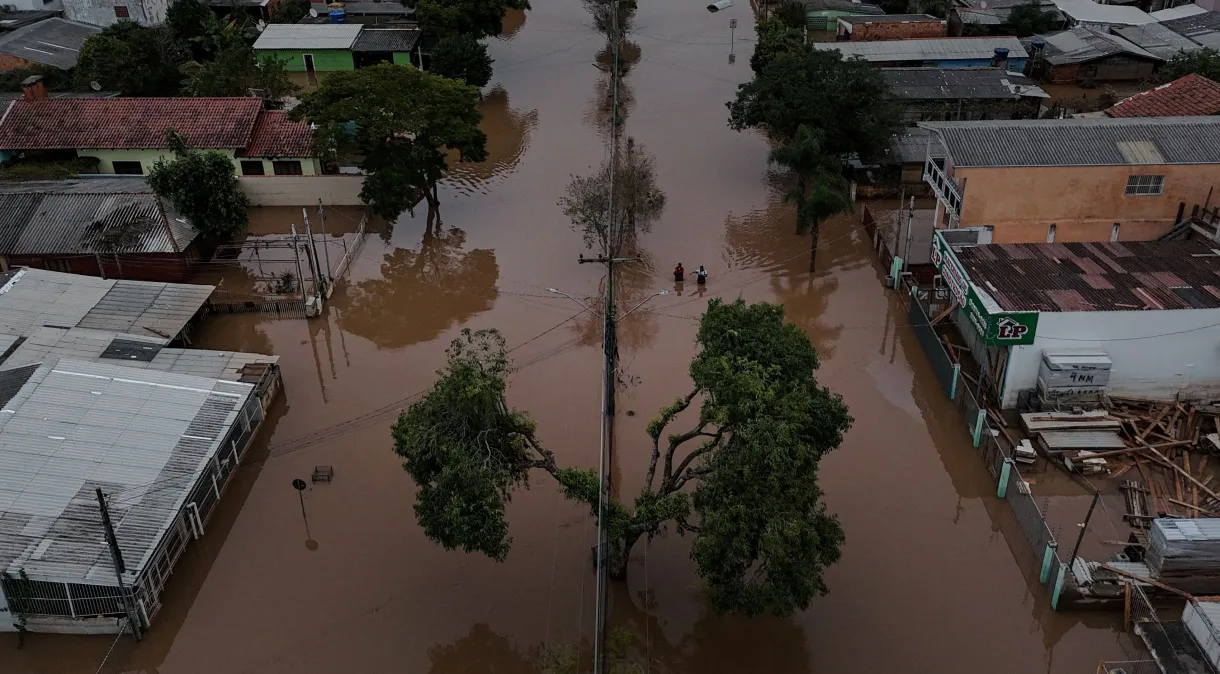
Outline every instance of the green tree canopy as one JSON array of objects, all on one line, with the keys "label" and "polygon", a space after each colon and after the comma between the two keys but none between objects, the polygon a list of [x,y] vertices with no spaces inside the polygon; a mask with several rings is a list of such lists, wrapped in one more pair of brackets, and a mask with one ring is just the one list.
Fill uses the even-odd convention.
[{"label": "green tree canopy", "polygon": [[1212,48],[1204,48],[1190,52],[1180,52],[1171,58],[1156,74],[1156,83],[1166,83],[1180,78],[1190,74],[1196,74],[1215,81],[1220,81],[1220,52]]},{"label": "green tree canopy", "polygon": [[100,33],[88,37],[82,46],[75,71],[75,86],[81,90],[89,90],[92,82],[98,82],[103,90],[118,91],[127,96],[179,96],[183,77],[179,67],[188,60],[189,54],[165,26],[147,27],[125,20],[107,27]]},{"label": "green tree canopy", "polygon": [[214,30],[219,21],[214,12],[205,4],[199,0],[179,0],[171,4],[167,11],[165,24],[174,40],[189,47],[194,59],[205,59],[207,55],[203,47],[203,39],[209,32]]},{"label": "green tree canopy", "polygon": [[806,49],[804,30],[793,29],[775,16],[757,21],[757,41],[755,49],[750,59],[750,66],[756,76],[764,70],[777,54],[790,52],[799,53]]},{"label": "green tree canopy", "polygon": [[804,32],[808,24],[808,6],[801,0],[781,0],[772,11],[772,17],[788,28]]},{"label": "green tree canopy", "polygon": [[306,120],[318,125],[314,140],[315,152],[328,159],[356,156],[367,173],[360,196],[378,215],[393,220],[423,197],[433,209],[439,206],[437,185],[447,172],[446,151],[456,152],[459,160],[478,161],[486,160],[486,136],[478,127],[483,115],[478,111],[479,93],[476,88],[408,66],[381,64],[350,72],[338,72],[327,78],[315,92],[309,93],[289,115],[296,121]]},{"label": "green tree canopy", "polygon": [[1026,37],[1050,32],[1060,27],[1063,22],[1057,11],[1043,7],[1035,0],[1029,0],[1022,4],[1013,6],[1006,21],[1006,25],[1013,34],[1019,37]]},{"label": "green tree canopy", "polygon": [[819,132],[802,124],[790,144],[773,149],[769,157],[770,161],[793,172],[796,176],[796,186],[785,194],[785,202],[792,204],[797,208],[797,234],[811,231],[810,271],[814,271],[821,222],[827,218],[850,209],[851,205],[838,158],[825,154],[823,141]]},{"label": "green tree canopy", "polygon": [[825,154],[835,156],[856,153],[865,158],[875,156],[887,148],[891,137],[901,126],[899,112],[878,69],[860,59],[844,60],[837,50],[806,49],[777,52],[750,82],[739,85],[736,99],[727,104],[730,111],[729,127],[739,131],[749,128],[764,129],[781,142],[791,141],[803,124],[819,134]]},{"label": "green tree canopy", "polygon": [[184,92],[194,96],[226,97],[258,95],[270,101],[278,101],[297,90],[297,86],[289,79],[285,66],[287,62],[274,56],[258,58],[251,47],[241,42],[235,42],[216,54],[215,59],[200,64],[184,85]]},{"label": "green tree canopy", "polygon": [[456,34],[442,37],[433,51],[430,72],[459,81],[471,86],[481,88],[489,82],[493,73],[492,66],[493,60],[488,55],[486,46],[469,34]]},{"label": "green tree canopy", "polygon": [[[691,554],[717,611],[787,615],[807,607],[814,597],[827,591],[822,568],[839,560],[844,534],[836,518],[826,512],[816,480],[821,457],[839,446],[852,420],[842,399],[817,383],[818,356],[805,332],[785,321],[782,306],[711,300],[696,337],[699,350],[689,368],[694,390],[661,410],[647,428],[652,451],[643,488],[630,505],[611,497],[605,505],[604,522],[610,544],[610,574],[622,578],[634,542],[668,528],[696,533]],[[601,488],[596,470],[560,467],[556,453],[541,446],[529,415],[506,404],[508,365],[503,338],[494,329],[466,332],[450,346],[448,364],[431,392],[403,413],[393,427],[395,450],[418,489],[415,514],[427,537],[449,549],[461,549],[504,560],[512,546],[504,509],[514,490],[527,485],[532,469],[552,475],[568,498],[586,503],[597,516]],[[699,400],[698,413],[688,431],[666,435],[666,428]]]},{"label": "green tree canopy", "polygon": [[439,34],[462,34],[469,35],[477,39],[496,35],[501,32],[503,15],[510,9],[525,10],[531,9],[528,0],[420,0],[415,4],[416,16],[420,23]]},{"label": "green tree canopy", "polygon": [[158,196],[171,202],[179,213],[186,217],[200,234],[215,241],[225,242],[235,238],[246,230],[249,222],[248,215],[249,199],[240,188],[232,158],[218,151],[205,151],[189,148],[185,139],[173,130],[166,132],[167,147],[175,154],[173,159],[159,159],[149,172],[149,184]]}]

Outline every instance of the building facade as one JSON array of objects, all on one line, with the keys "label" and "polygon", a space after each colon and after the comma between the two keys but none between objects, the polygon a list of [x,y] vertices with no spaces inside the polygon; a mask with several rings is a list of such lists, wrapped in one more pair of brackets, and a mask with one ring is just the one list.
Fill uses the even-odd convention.
[{"label": "building facade", "polygon": [[928,122],[921,124],[935,133],[947,156],[925,160],[924,176],[937,198],[937,221],[942,228],[986,227],[991,229],[995,243],[1146,241],[1167,232],[1191,205],[1206,202],[1208,193],[1220,186],[1220,117],[1183,117],[1116,119],[1102,117],[1094,119]]},{"label": "building facade", "polygon": [[161,24],[165,21],[171,0],[62,0],[64,17],[69,20],[96,26],[105,27],[124,20],[133,21],[145,26]]},{"label": "building facade", "polygon": [[1120,36],[1098,29],[1079,26],[1070,30],[1034,40],[1029,72],[1033,76],[1055,84],[1141,81],[1149,78],[1164,59]]},{"label": "building facade", "polygon": [[838,19],[837,40],[852,41],[895,40],[946,37],[949,22],[927,14],[896,14],[880,16],[851,16]]},{"label": "building facade", "polygon": [[956,322],[977,361],[1000,377],[991,384],[1005,409],[1016,407],[1020,400],[1047,395],[1048,386],[1038,383],[1045,355],[1108,362],[1106,394],[1166,401],[1214,400],[1220,396],[1220,295],[1220,255],[1214,250],[1216,243],[1208,240],[1070,244],[1041,244],[954,246],[939,231],[934,235],[933,261],[958,308]]},{"label": "building facade", "polygon": [[1025,68],[1028,54],[1018,38],[1012,37],[964,37],[850,42],[811,43],[814,48],[839,50],[845,59],[857,57],[865,60],[878,67],[911,67],[966,68],[995,67],[1020,72]]},{"label": "building facade", "polygon": [[259,56],[270,56],[285,61],[285,70],[310,74],[352,71],[358,68],[379,63],[393,63],[401,65],[420,65],[419,54],[420,29],[413,27],[371,26],[352,24],[272,24],[267,26],[253,46]]}]

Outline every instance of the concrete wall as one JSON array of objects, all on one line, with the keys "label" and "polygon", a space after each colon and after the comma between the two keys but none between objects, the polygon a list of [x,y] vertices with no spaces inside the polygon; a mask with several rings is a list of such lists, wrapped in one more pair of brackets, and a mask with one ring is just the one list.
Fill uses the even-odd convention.
[{"label": "concrete wall", "polygon": [[[120,150],[114,149],[77,150],[78,156],[99,158],[98,171],[103,174],[115,174],[113,161],[139,161],[146,176],[156,162],[163,158],[172,158],[172,153],[162,149]],[[316,175],[321,172],[319,162],[316,158],[248,158],[236,157],[233,150],[216,150],[231,158],[240,177],[242,172],[241,161],[262,160],[265,174],[269,176],[274,175],[273,161],[279,159],[300,161],[303,175]]]},{"label": "concrete wall", "polygon": [[127,8],[129,15],[126,19],[145,25],[164,23],[170,0],[63,0],[64,18],[97,26],[108,26],[123,20],[115,15],[115,6],[123,6]]},{"label": "concrete wall", "polygon": [[849,33],[846,24],[838,23],[838,33],[840,39],[847,39],[851,41],[865,41],[892,40],[946,37],[948,26],[948,21],[915,21],[898,23],[888,22],[866,24],[858,23],[853,24]]},{"label": "concrete wall", "polygon": [[[1185,202],[1187,207],[1205,200],[1211,187],[1220,187],[1220,165],[1168,165],[1162,166],[955,168],[952,175],[960,184],[966,179],[960,226],[993,226],[995,243],[1045,243],[1050,224],[1056,224],[1055,242],[1109,241],[1114,223],[1120,224],[1119,240],[1149,240],[1168,230],[1174,223],[1180,203]],[[1131,175],[1165,175],[1164,191],[1162,195],[1127,196],[1124,191]]]},{"label": "concrete wall", "polygon": [[321,198],[323,205],[364,205],[359,196],[364,177],[347,175],[321,175],[308,177],[300,176],[295,177],[289,176],[243,177],[239,178],[240,185],[250,198],[253,205],[262,206],[285,206],[316,205]]},{"label": "concrete wall", "polygon": [[[38,10],[55,11],[59,11],[63,9],[61,0],[54,0],[45,3],[41,0],[6,0],[3,4],[10,5],[19,11]],[[2,629],[2,624],[0,624],[0,631]],[[4,620],[0,618],[0,623]]]},{"label": "concrete wall", "polygon": [[1109,394],[1163,400],[1194,400],[1220,398],[1220,309],[1196,309],[1192,310],[1146,311],[1047,312],[1040,313],[1035,344],[1010,347],[1011,351],[1003,397],[1003,407],[1015,407],[1018,391],[1035,388],[1042,351],[1101,350],[1113,361]]},{"label": "concrete wall", "polygon": [[285,70],[289,72],[306,72],[303,55],[308,54],[313,56],[315,72],[351,71],[355,69],[352,52],[344,50],[258,50],[258,56],[273,56],[278,59],[286,61]]}]

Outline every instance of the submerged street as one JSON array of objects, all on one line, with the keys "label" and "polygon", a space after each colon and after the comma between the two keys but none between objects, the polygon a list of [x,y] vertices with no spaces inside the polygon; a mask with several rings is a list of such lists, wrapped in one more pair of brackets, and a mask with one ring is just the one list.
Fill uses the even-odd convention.
[{"label": "submerged street", "polygon": [[[540,437],[565,465],[597,466],[601,353],[599,320],[548,287],[595,302],[604,281],[601,266],[577,264],[578,254],[591,254],[556,204],[572,175],[589,174],[607,156],[607,75],[595,66],[606,44],[580,3],[534,0],[532,12],[508,16],[505,36],[489,41],[496,71],[482,106],[489,160],[459,167],[441,189],[440,231],[428,231],[425,208],[376,229],[320,318],[308,321],[249,314],[210,317],[192,337],[194,346],[280,355],[285,395],[200,540],[186,552],[163,598],[164,606],[143,643],[120,640],[102,671],[170,674],[384,672],[535,672],[538,652],[572,649],[589,658],[593,633],[595,528],[586,507],[564,500],[550,479],[517,494],[508,511],[514,545],[505,563],[443,549],[425,538],[412,515],[414,486],[391,450],[390,426],[396,413],[430,385],[460,329],[499,328],[507,339],[514,368],[508,400],[537,420]],[[654,155],[666,209],[641,244],[645,261],[624,268],[619,296],[625,309],[665,289],[619,327],[625,383],[619,395],[613,484],[621,495],[638,491],[649,459],[645,426],[659,408],[686,392],[698,318],[711,298],[781,302],[792,321],[808,332],[822,356],[821,383],[844,396],[856,421],[841,448],[822,461],[821,484],[847,535],[842,561],[826,571],[830,593],[791,619],[721,617],[712,612],[697,584],[688,539],[672,534],[636,545],[627,580],[611,588],[610,624],[631,630],[649,670],[687,674],[891,672],[1088,674],[1100,659],[1137,659],[1139,650],[1116,612],[1055,613],[1010,511],[995,498],[995,485],[968,440],[963,421],[934,378],[860,226],[860,208],[823,226],[816,273],[808,273],[809,238],[795,235],[794,212],[780,202],[784,180],[767,166],[768,145],[762,135],[729,130],[725,103],[749,76],[754,24],[746,3],[712,15],[694,2],[640,3],[631,39],[641,55],[624,79],[625,132]],[[0,636],[0,673],[92,674],[104,660],[113,638],[29,634],[22,648],[7,634]],[[676,289],[668,271],[677,263],[711,272],[706,290]],[[334,466],[334,481],[304,491],[305,522],[293,483],[319,465]],[[729,18],[740,20],[731,45]],[[345,231],[340,213],[331,231]]]}]

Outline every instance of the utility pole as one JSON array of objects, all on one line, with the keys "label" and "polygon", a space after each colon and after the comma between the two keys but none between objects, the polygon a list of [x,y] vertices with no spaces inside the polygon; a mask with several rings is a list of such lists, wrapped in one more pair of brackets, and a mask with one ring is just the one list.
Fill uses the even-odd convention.
[{"label": "utility pole", "polygon": [[96,494],[99,504],[105,536],[115,572],[121,598],[128,622],[134,638],[138,643],[142,638],[142,628],[133,606],[132,600],[124,584],[123,577],[125,566],[121,551],[118,545],[104,493],[101,488],[96,488]]},{"label": "utility pole", "polygon": [[318,216],[324,244],[323,249],[326,265],[326,273],[328,288],[333,292],[333,282],[332,269],[329,257],[329,244],[325,224],[325,218],[322,200],[318,200]]},{"label": "utility pole", "polygon": [[321,300],[326,294],[326,286],[328,283],[319,272],[320,266],[316,248],[316,242],[312,234],[311,226],[309,216],[306,208],[302,207],[302,213],[309,245],[306,252],[311,264],[311,272],[314,276],[315,294],[319,299],[319,308],[321,305]]},{"label": "utility pole", "polygon": [[294,254],[297,271],[297,282],[300,289],[301,298],[304,304],[306,301],[303,272],[300,259],[300,247],[298,241],[298,235],[295,226],[295,222],[291,226],[292,246]]},{"label": "utility pole", "polygon": [[1070,572],[1074,565],[1074,563],[1095,508],[1100,498],[1100,491],[1095,491],[1094,496],[1086,515],[1085,521],[1080,526],[1081,528],[1071,555],[1069,559],[1068,570]]}]

